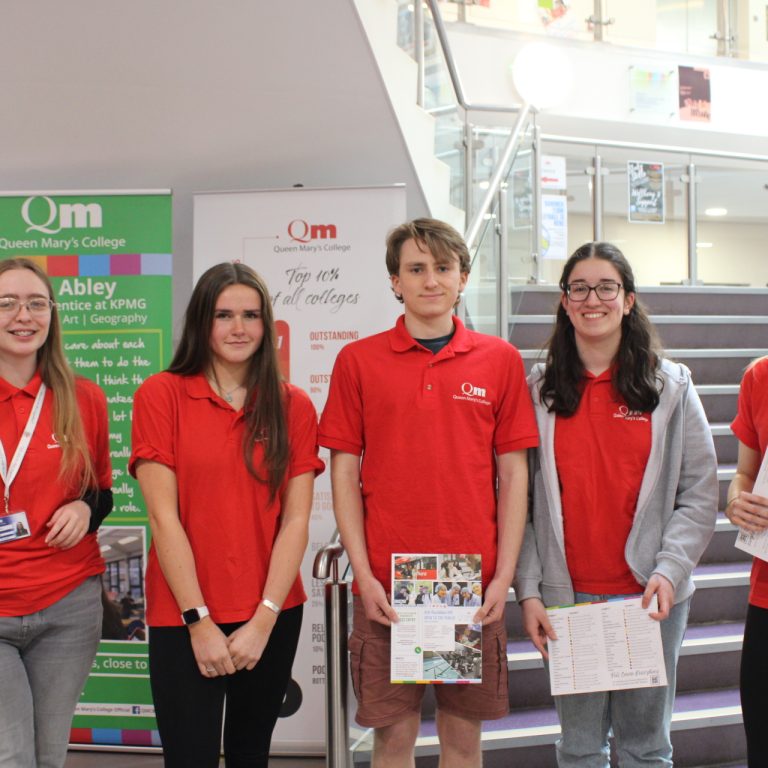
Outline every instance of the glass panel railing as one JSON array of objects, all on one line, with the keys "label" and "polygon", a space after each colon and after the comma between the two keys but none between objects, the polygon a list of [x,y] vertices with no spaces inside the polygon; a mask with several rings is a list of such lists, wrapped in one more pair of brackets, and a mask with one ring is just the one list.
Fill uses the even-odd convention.
[{"label": "glass panel railing", "polygon": [[468,327],[480,332],[496,336],[498,325],[498,257],[499,249],[496,225],[498,214],[498,204],[496,204],[493,211],[489,213],[479,236],[478,246],[474,252],[470,277],[464,292],[465,321]]},{"label": "glass panel railing", "polygon": [[[655,18],[656,38],[654,47],[660,50],[710,56],[717,56],[717,40],[712,36],[718,33],[717,0],[656,0],[656,14]],[[623,13],[623,5],[614,0],[609,4],[614,7],[617,13]]]},{"label": "glass panel railing", "polygon": [[600,153],[603,170],[603,195],[602,238],[618,246],[633,266],[638,284],[682,284],[688,278],[687,237],[687,187],[683,180],[689,157],[679,154],[600,148]]},{"label": "glass panel railing", "polygon": [[536,281],[536,265],[533,260],[534,244],[534,212],[533,189],[534,157],[529,141],[524,143],[514,160],[506,185],[507,214],[506,218],[508,278],[510,284],[528,284]]},{"label": "glass panel railing", "polygon": [[696,163],[697,191],[697,245],[698,279],[705,284],[745,285],[759,287],[768,286],[768,261],[765,257],[768,233],[768,166],[756,168],[747,164],[736,164],[732,161],[715,163],[711,158],[698,160],[693,156]]},{"label": "glass panel railing", "polygon": [[[549,140],[544,136],[543,155],[565,161],[567,185],[567,255],[596,236],[617,244],[633,264],[639,283],[648,285],[688,283],[691,278],[703,283],[763,286],[768,284],[768,265],[762,257],[768,226],[765,198],[768,181],[768,159],[758,156],[748,159],[741,157],[705,156],[669,148],[636,145],[587,143],[579,140]],[[555,283],[563,264],[562,259],[548,258],[543,250],[539,268],[540,282]],[[595,158],[599,158],[603,203],[596,217],[593,209],[593,189],[595,182]],[[689,174],[692,163],[695,174],[695,188],[692,193],[696,208],[695,227],[689,227]],[[695,234],[696,263],[694,275],[689,264],[689,236]]]},{"label": "glass panel railing", "polygon": [[[534,222],[533,156],[531,144],[531,130],[524,133],[514,155],[504,173],[500,193],[495,197],[491,208],[486,214],[474,251],[472,271],[465,293],[466,322],[477,331],[494,335],[505,335],[509,310],[509,285],[531,282],[536,269],[532,259]],[[475,207],[479,209],[510,136],[509,130],[476,128],[473,133],[475,180],[474,186]],[[506,296],[500,296],[499,285],[500,274],[507,283]],[[501,257],[505,260],[502,271]]]},{"label": "glass panel railing", "polygon": [[451,109],[446,111],[433,113],[435,120],[435,154],[437,158],[448,165],[450,169],[450,204],[462,210],[466,210],[465,157],[466,159],[465,134],[465,124],[464,119],[457,109]]},{"label": "glass panel railing", "polygon": [[736,57],[747,60],[765,62],[768,58],[768,49],[763,38],[753,35],[754,20],[747,4],[734,0],[722,7],[722,0],[657,0],[651,3],[631,3],[624,0],[603,0],[601,15],[596,17],[596,3],[592,0],[571,0],[567,3],[556,0],[453,0],[438,3],[445,22],[464,22],[478,26],[514,31],[522,34],[572,39],[586,42],[601,41],[614,45],[695,55]]}]

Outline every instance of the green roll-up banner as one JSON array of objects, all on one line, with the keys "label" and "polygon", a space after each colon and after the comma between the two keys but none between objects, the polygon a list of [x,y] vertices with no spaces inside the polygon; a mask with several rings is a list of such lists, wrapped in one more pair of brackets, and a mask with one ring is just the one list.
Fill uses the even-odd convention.
[{"label": "green roll-up banner", "polygon": [[97,535],[107,566],[103,579],[105,615],[101,642],[90,678],[76,710],[71,737],[73,744],[159,746],[149,683],[145,618],[144,574],[149,538],[147,518],[137,483],[127,473],[133,393],[142,381],[168,364],[172,340],[172,211],[170,191],[123,191],[3,193],[0,197],[0,258],[29,257],[40,264],[52,280],[61,316],[66,353],[76,373],[98,382],[108,399],[115,508]]}]

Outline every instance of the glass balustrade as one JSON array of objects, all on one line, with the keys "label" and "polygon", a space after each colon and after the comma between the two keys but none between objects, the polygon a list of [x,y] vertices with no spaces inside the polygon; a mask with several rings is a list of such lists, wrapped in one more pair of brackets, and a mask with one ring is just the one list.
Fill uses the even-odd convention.
[{"label": "glass balustrade", "polygon": [[732,0],[725,4],[718,0],[651,0],[634,4],[625,0],[602,0],[601,4],[590,0],[443,0],[439,6],[445,22],[461,22],[483,27],[510,30],[529,35],[593,42],[601,42],[613,45],[703,56],[731,56],[753,61],[768,61],[768,47],[765,43],[765,5],[749,0]]}]

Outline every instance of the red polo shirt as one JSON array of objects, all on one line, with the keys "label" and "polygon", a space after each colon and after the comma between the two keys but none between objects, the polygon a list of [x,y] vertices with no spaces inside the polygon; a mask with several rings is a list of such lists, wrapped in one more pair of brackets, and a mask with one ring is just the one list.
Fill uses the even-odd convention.
[{"label": "red polo shirt", "polygon": [[454,338],[435,356],[408,335],[402,316],[392,330],[347,345],[336,359],[328,398],[320,423],[320,444],[362,457],[361,471],[367,550],[373,573],[386,589],[390,589],[390,557],[395,552],[481,552],[483,580],[486,584],[495,574],[497,536],[495,455],[537,446],[538,434],[520,354],[509,342],[467,330],[456,317]]},{"label": "red polo shirt", "polygon": [[556,417],[554,445],[557,470],[560,481],[567,563],[575,591],[596,594],[635,594],[644,590],[636,580],[625,560],[624,550],[634,519],[639,492],[651,447],[651,414],[629,410],[611,382],[611,369],[596,377],[587,372],[578,409],[571,417]]},{"label": "red polo shirt", "polygon": [[[204,599],[214,621],[220,623],[250,620],[262,599],[273,543],[278,532],[282,491],[270,505],[267,485],[256,480],[246,469],[242,445],[245,426],[244,415],[214,393],[203,375],[185,377],[164,372],[148,378],[135,393],[132,432],[132,452],[129,469],[133,475],[139,458],[163,463],[175,472],[178,489],[179,515],[193,551],[197,575]],[[324,467],[317,455],[317,423],[315,409],[304,391],[286,383],[288,435],[290,457],[286,480],[310,471],[320,474]],[[147,597],[147,624],[154,626],[181,626],[180,609],[163,576],[153,545],[150,551],[146,575]],[[293,607],[307,600],[299,576],[284,602],[284,608]],[[254,447],[254,466],[262,467],[263,449],[259,443]]]},{"label": "red polo shirt", "polygon": [[[19,471],[11,486],[10,512],[22,510],[27,514],[31,536],[0,544],[0,616],[20,616],[38,611],[51,605],[73,590],[88,577],[103,572],[105,566],[94,534],[88,534],[75,546],[67,550],[50,547],[44,542],[49,530],[46,525],[55,511],[65,503],[79,498],[79,482],[64,484],[59,477],[61,448],[53,432],[53,395],[49,388],[45,395],[38,423]],[[106,400],[104,394],[94,382],[78,377],[76,381],[76,396],[99,487],[106,490],[112,486]],[[0,378],[0,435],[9,465],[25,426],[42,380],[37,373],[26,386],[19,389]]]},{"label": "red polo shirt", "polygon": [[[762,462],[768,443],[768,358],[762,358],[749,367],[743,377],[739,394],[737,415],[731,425],[732,431],[743,444],[759,453]],[[758,558],[753,558],[749,603],[758,607],[768,608],[768,562]]]}]

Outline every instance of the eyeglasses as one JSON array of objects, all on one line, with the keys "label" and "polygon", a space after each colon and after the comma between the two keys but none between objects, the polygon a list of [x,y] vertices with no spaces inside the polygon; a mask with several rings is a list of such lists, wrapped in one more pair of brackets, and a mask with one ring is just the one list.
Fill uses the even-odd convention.
[{"label": "eyeglasses", "polygon": [[14,297],[0,297],[0,315],[11,316],[15,316],[20,311],[21,307],[25,307],[30,314],[40,316],[45,315],[50,313],[54,303],[51,299],[39,298],[34,298],[23,301]]},{"label": "eyeglasses", "polygon": [[566,292],[570,300],[577,302],[581,302],[587,300],[590,292],[594,291],[599,300],[607,301],[615,299],[623,287],[621,283],[611,281],[599,282],[596,286],[590,286],[585,283],[579,282],[571,283],[566,286]]}]

